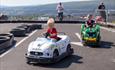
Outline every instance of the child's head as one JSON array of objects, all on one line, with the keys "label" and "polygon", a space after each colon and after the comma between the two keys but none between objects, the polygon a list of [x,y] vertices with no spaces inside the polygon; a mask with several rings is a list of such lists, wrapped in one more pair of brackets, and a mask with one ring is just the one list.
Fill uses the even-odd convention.
[{"label": "child's head", "polygon": [[60,5],[62,5],[61,1],[59,4]]},{"label": "child's head", "polygon": [[51,18],[47,21],[47,24],[49,28],[53,28],[54,26],[55,21],[53,20],[55,19]]},{"label": "child's head", "polygon": [[88,14],[87,16],[87,20],[89,20],[93,19],[93,15],[92,14]]}]

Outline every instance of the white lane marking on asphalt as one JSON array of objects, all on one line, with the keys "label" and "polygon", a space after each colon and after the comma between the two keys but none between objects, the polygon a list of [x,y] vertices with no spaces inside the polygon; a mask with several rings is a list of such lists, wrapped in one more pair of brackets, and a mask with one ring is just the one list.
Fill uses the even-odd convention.
[{"label": "white lane marking on asphalt", "polygon": [[79,39],[81,43],[82,41],[82,39],[79,33],[75,33],[75,34]]},{"label": "white lane marking on asphalt", "polygon": [[75,33],[75,35],[79,38],[80,42],[71,42],[71,44],[81,46],[82,47],[83,46],[81,37],[79,33]]},{"label": "white lane marking on asphalt", "polygon": [[114,29],[110,29],[105,27],[100,27],[103,29],[108,31],[115,32],[115,30]]},{"label": "white lane marking on asphalt", "polygon": [[36,30],[34,31],[30,34],[28,34],[30,35],[26,37],[19,42],[15,45],[16,47],[22,43],[24,41],[30,37],[36,32],[38,31]]},{"label": "white lane marking on asphalt", "polygon": [[71,42],[71,44],[81,46],[82,47],[84,45],[80,42]]},{"label": "white lane marking on asphalt", "polygon": [[23,42],[30,37],[36,32],[38,31],[36,30],[34,31],[30,34],[28,34],[30,35],[24,38],[19,42],[10,49],[1,55],[0,58],[4,56],[13,50],[13,48],[17,47],[19,45]]}]

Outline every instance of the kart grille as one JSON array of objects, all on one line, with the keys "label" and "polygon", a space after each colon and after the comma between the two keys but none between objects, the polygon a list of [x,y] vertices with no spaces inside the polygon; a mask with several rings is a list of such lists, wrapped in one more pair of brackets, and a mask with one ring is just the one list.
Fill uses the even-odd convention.
[{"label": "kart grille", "polygon": [[96,33],[94,32],[90,32],[88,33],[90,37],[91,36],[92,36]]},{"label": "kart grille", "polygon": [[30,54],[33,55],[42,56],[44,54],[41,52],[37,52],[31,51]]}]

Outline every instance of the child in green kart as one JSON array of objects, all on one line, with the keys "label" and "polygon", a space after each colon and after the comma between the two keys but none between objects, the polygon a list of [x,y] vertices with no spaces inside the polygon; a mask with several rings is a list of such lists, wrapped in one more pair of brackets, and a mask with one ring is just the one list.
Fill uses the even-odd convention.
[{"label": "child in green kart", "polygon": [[87,15],[86,24],[85,23],[86,27],[92,27],[95,23],[95,21],[93,19],[93,15],[91,14],[89,14]]},{"label": "child in green kart", "polygon": [[87,22],[86,20],[85,24],[82,24],[81,29],[82,43],[85,45],[99,45],[100,39],[100,26],[96,24],[94,20],[93,19],[93,15],[89,14],[87,17]]}]

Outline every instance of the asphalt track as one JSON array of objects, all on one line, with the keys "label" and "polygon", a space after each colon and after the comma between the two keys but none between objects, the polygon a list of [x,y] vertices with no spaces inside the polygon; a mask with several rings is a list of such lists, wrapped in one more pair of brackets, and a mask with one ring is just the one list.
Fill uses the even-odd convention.
[{"label": "asphalt track", "polygon": [[[45,29],[37,30],[35,31],[30,34],[29,33],[27,37],[15,37],[16,43],[15,47],[14,47],[5,53],[4,52],[1,56],[0,54],[0,70],[115,70],[115,34],[114,30],[113,30],[106,28],[102,28],[101,31],[101,47],[99,48],[94,48],[83,46],[82,45],[80,41],[80,25],[82,24],[56,24],[56,29],[57,27],[58,32],[65,32],[71,39],[71,43],[74,50],[74,54],[72,56],[68,57],[67,57],[59,62],[54,64],[44,65],[38,64],[34,65],[30,65],[26,64],[26,60],[25,55],[29,43],[34,40],[38,37],[42,36],[41,34],[44,30]],[[13,28],[21,24],[13,24],[9,23],[11,24],[0,24],[0,29],[2,33],[6,33]],[[47,27],[45,26],[47,25],[43,25],[43,28]]]}]

